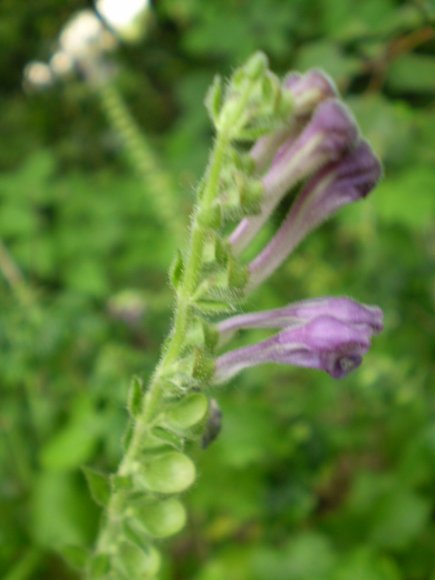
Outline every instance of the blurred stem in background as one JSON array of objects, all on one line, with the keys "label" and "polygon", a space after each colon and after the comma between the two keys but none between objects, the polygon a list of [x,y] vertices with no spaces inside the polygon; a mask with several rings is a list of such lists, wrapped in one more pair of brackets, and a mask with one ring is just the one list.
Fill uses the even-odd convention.
[{"label": "blurred stem in background", "polygon": [[125,149],[126,155],[132,167],[143,179],[146,186],[147,194],[161,222],[167,229],[169,234],[173,237],[175,242],[181,241],[184,223],[180,218],[182,214],[180,206],[172,192],[174,188],[169,175],[161,168],[160,163],[148,141],[130,113],[120,93],[114,84],[109,82],[102,85],[98,91],[103,109],[109,122],[121,138]]},{"label": "blurred stem in background", "polygon": [[20,304],[22,306],[27,308],[33,305],[33,296],[31,291],[27,285],[20,270],[12,258],[8,250],[2,241],[0,239],[0,271],[12,290]]}]

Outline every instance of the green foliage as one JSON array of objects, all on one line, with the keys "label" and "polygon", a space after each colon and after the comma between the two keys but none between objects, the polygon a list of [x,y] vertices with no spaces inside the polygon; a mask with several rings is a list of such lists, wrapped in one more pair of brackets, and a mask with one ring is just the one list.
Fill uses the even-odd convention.
[{"label": "green foliage", "polygon": [[[365,133],[385,163],[385,179],[369,199],[349,209],[310,237],[265,287],[250,299],[255,309],[273,307],[298,299],[326,294],[348,294],[366,302],[380,304],[386,313],[386,328],[359,371],[339,384],[314,372],[275,368],[248,371],[222,393],[223,431],[206,452],[195,450],[199,482],[188,491],[188,512],[192,525],[171,543],[172,556],[162,577],[191,579],[426,580],[434,576],[435,415],[433,291],[433,228],[435,176],[434,37],[429,34],[435,18],[432,2],[314,0],[214,0],[209,2],[165,0],[156,3],[154,25],[142,45],[119,49],[119,87],[159,158],[177,186],[180,230],[185,228],[194,188],[211,141],[203,95],[216,73],[230,71],[256,48],[268,52],[280,74],[295,68],[322,67],[337,80]],[[67,562],[79,564],[95,537],[101,512],[91,499],[80,467],[92,464],[98,472],[112,472],[118,463],[127,419],[128,386],[132,375],[149,376],[172,312],[166,272],[179,243],[164,230],[147,185],[124,162],[119,139],[101,114],[99,98],[80,82],[70,82],[39,94],[24,94],[20,75],[28,60],[49,58],[50,45],[78,3],[46,1],[39,8],[5,0],[0,19],[1,56],[0,237],[6,253],[0,250],[0,385],[0,568],[5,579],[79,578]],[[160,558],[125,540],[123,574],[128,574],[132,560],[139,561],[147,574]],[[207,317],[229,308],[224,296],[200,304]],[[172,466],[163,462],[150,472],[160,486],[162,470]],[[106,562],[94,561],[95,577],[104,577]],[[183,264],[179,259],[173,270],[173,284],[181,277]],[[169,417],[172,426],[184,419],[181,408]],[[208,106],[218,116],[219,93]],[[191,483],[191,463],[186,466],[184,486]],[[150,533],[167,536],[167,530],[153,528]],[[136,408],[137,396],[132,392],[130,407]],[[177,529],[168,512],[168,529]]]}]

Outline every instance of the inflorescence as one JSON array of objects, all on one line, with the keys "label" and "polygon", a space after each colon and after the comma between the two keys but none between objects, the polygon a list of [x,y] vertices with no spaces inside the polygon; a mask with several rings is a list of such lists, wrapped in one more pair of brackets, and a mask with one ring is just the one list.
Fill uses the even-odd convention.
[{"label": "inflorescence", "polygon": [[[125,453],[116,474],[108,477],[88,469],[88,479],[95,498],[104,506],[104,517],[95,552],[88,561],[87,572],[91,578],[156,579],[161,561],[154,542],[177,532],[185,525],[186,513],[178,496],[196,481],[196,468],[188,453],[189,446],[198,441],[208,444],[219,429],[219,409],[207,396],[207,388],[226,382],[242,370],[263,363],[278,363],[320,369],[339,379],[360,365],[373,336],[383,329],[383,316],[379,307],[363,305],[347,297],[331,297],[303,300],[277,309],[240,314],[244,299],[269,278],[307,235],[345,205],[366,197],[380,179],[381,166],[367,142],[361,138],[355,120],[339,97],[335,86],[325,74],[315,69],[302,75],[293,73],[282,80],[269,71],[265,56],[257,53],[241,68],[236,70],[226,85],[217,77],[205,100],[217,134],[204,179],[198,185],[197,204],[193,212],[188,249],[176,257],[169,273],[176,298],[172,329],[162,349],[162,355],[146,391],[139,380],[132,383],[128,404],[131,420],[125,443]],[[249,262],[244,251],[258,248],[258,235],[285,196],[291,201],[290,209],[270,241]],[[255,328],[276,329],[277,334],[245,347],[223,351],[238,331]]]}]

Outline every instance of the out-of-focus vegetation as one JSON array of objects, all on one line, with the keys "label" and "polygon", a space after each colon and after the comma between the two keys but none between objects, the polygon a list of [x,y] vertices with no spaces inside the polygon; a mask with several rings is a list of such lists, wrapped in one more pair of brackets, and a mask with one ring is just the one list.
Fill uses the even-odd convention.
[{"label": "out-of-focus vegetation", "polygon": [[[247,372],[218,394],[223,411],[223,432],[208,450],[196,452],[200,479],[188,496],[190,523],[186,531],[168,544],[165,578],[185,580],[435,580],[435,386],[434,382],[435,204],[435,7],[433,1],[361,0],[158,0],[145,39],[134,45],[122,44],[117,51],[114,81],[141,127],[170,188],[179,228],[186,231],[194,186],[204,165],[212,136],[202,100],[215,73],[227,73],[257,48],[267,52],[277,72],[321,66],[334,78],[385,166],[385,180],[367,201],[347,209],[309,238],[270,282],[250,299],[250,309],[279,306],[293,300],[330,294],[348,294],[364,302],[382,305],[387,326],[361,368],[341,383],[314,371],[269,367]],[[0,350],[0,576],[9,580],[77,578],[61,555],[66,544],[92,544],[100,513],[90,498],[80,467],[86,464],[112,471],[120,458],[127,386],[133,373],[147,377],[156,361],[172,310],[166,272],[179,241],[157,214],[159,190],[150,191],[148,180],[131,169],[118,134],[105,118],[101,92],[74,77],[42,91],[22,90],[23,67],[33,59],[49,60],[61,27],[84,2],[45,0],[34,3],[3,0],[0,6]]]}]

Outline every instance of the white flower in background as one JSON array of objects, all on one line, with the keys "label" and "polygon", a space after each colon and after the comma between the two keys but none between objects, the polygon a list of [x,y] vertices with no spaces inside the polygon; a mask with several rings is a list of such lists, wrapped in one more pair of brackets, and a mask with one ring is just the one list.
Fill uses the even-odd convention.
[{"label": "white flower in background", "polygon": [[146,21],[149,15],[150,4],[149,0],[96,0],[95,6],[97,11],[114,32],[127,42],[134,42],[140,40],[144,33]]},{"label": "white flower in background", "polygon": [[53,73],[58,77],[66,77],[73,73],[74,69],[74,61],[72,57],[66,52],[62,50],[58,50],[50,59],[49,64]]},{"label": "white flower in background", "polygon": [[81,63],[85,60],[91,58],[97,58],[103,53],[112,50],[116,47],[116,40],[113,35],[106,29],[101,21],[92,10],[81,10],[64,26],[59,38],[59,43],[61,50],[75,60]]},{"label": "white flower in background", "polygon": [[53,74],[49,65],[43,62],[37,61],[31,61],[26,66],[23,73],[24,81],[24,85],[26,89],[41,90],[48,88],[53,82]]}]

